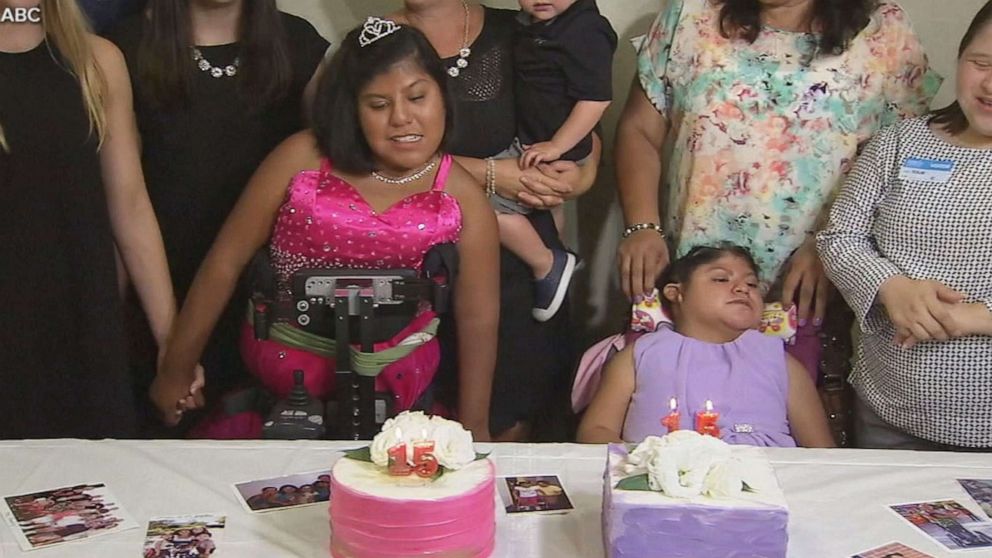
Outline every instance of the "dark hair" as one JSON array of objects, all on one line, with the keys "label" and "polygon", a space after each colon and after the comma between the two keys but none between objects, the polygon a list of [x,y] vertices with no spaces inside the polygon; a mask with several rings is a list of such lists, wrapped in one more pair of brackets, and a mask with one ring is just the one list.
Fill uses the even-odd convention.
[{"label": "dark hair", "polygon": [[[745,261],[756,275],[760,273],[759,267],[747,249],[733,243],[725,242],[714,245],[702,246],[694,246],[688,253],[669,264],[655,284],[661,294],[666,284],[674,283],[687,283],[692,275],[699,267],[713,262],[726,255],[735,256]],[[670,313],[672,309],[670,302],[663,295],[659,297],[663,307]]]},{"label": "dark hair", "polygon": [[[941,127],[952,135],[957,135],[966,130],[969,126],[967,119],[957,100],[944,108],[933,111],[929,120],[930,123]],[[958,58],[960,59],[964,52],[970,45],[981,30],[992,22],[992,0],[980,9],[970,24],[959,45]]]},{"label": "dark hair", "polygon": [[296,485],[288,484],[281,486],[278,491],[281,493],[286,488],[291,488],[295,490],[297,490],[297,489]]},{"label": "dark hair", "polygon": [[[200,71],[193,62],[190,49],[193,44],[188,0],[155,0],[149,3],[148,16],[143,23],[143,31],[138,52],[138,76],[145,89],[149,103],[160,108],[172,108],[187,101],[193,72]],[[239,93],[260,107],[268,106],[286,95],[292,82],[292,74],[287,37],[275,0],[244,0],[239,25],[239,65],[236,77]]]},{"label": "dark hair", "polygon": [[435,50],[420,31],[405,24],[391,34],[378,39],[366,46],[360,46],[359,39],[363,29],[359,27],[348,33],[320,79],[312,108],[312,127],[320,152],[333,161],[335,166],[347,172],[360,173],[375,170],[373,155],[361,128],[358,113],[358,94],[368,83],[401,61],[412,59],[438,84],[445,108],[445,128],[441,146],[443,150],[453,124],[453,108],[447,86],[447,73]]},{"label": "dark hair", "polygon": [[[813,0],[812,24],[818,33],[817,54],[832,55],[843,53],[848,47],[852,39],[868,25],[871,15],[878,5],[878,0]],[[761,16],[762,6],[760,0],[720,0],[722,7],[720,13],[720,24],[721,34],[725,37],[738,37],[753,43],[758,37],[762,27]]]}]

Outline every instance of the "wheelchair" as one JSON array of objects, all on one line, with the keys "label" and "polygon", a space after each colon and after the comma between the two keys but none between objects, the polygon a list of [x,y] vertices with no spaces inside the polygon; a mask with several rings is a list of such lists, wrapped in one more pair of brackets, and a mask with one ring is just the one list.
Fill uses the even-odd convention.
[{"label": "wheelchair", "polygon": [[[305,388],[306,370],[293,370],[293,386],[286,397],[279,401],[262,379],[256,378],[255,386],[225,399],[225,410],[228,415],[250,410],[263,416],[262,437],[270,439],[372,439],[381,429],[383,423],[398,412],[407,409],[431,410],[435,402],[432,386],[403,383],[403,371],[386,378],[382,372],[438,337],[438,327],[452,306],[451,286],[457,273],[457,249],[452,243],[435,246],[425,255],[421,273],[408,269],[374,270],[306,268],[293,273],[288,291],[277,289],[267,254],[260,252],[251,266],[251,302],[247,318],[254,341],[275,341],[281,345],[334,361],[333,392],[327,400]],[[423,313],[428,304],[434,315]],[[439,372],[434,372],[433,383],[437,383]]]}]

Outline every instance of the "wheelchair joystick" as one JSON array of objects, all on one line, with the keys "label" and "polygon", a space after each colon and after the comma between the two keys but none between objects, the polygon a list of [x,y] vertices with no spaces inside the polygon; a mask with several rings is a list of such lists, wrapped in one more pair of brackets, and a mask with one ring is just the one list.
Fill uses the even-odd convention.
[{"label": "wheelchair joystick", "polygon": [[263,426],[263,438],[270,439],[322,439],[325,433],[322,402],[312,398],[304,383],[304,372],[300,370],[294,370],[294,385],[286,400],[277,403]]}]

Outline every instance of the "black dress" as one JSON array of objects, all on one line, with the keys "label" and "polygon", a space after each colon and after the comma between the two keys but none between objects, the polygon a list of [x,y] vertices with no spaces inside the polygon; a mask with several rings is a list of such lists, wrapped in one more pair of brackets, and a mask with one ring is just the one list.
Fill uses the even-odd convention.
[{"label": "black dress", "polygon": [[[207,72],[193,70],[187,101],[172,108],[161,108],[152,102],[138,68],[139,46],[147,19],[141,13],[125,20],[108,32],[108,36],[123,52],[131,77],[135,100],[135,111],[142,142],[142,162],[150,198],[160,226],[177,299],[181,304],[201,263],[251,176],[268,153],[289,136],[305,127],[302,112],[303,90],[321,61],[329,45],[306,20],[280,12],[289,48],[292,82],[284,97],[268,106],[261,106],[240,93],[237,76],[214,78]],[[231,300],[201,360],[208,375],[208,395],[222,392],[245,376],[237,346],[237,330],[244,315],[245,293],[239,292]],[[215,67],[224,68],[238,57],[240,44],[199,47],[204,58]],[[139,384],[147,383],[151,378],[139,379]]]},{"label": "black dress", "polygon": [[0,438],[81,437],[129,437],[135,431],[135,414],[127,372],[114,255],[114,244],[95,137],[91,132],[79,85],[47,41],[25,53],[0,53],[0,122],[11,151],[0,151],[0,375]]},{"label": "black dress", "polygon": [[[541,323],[534,320],[531,313],[534,298],[532,269],[508,250],[501,248],[500,315],[497,362],[492,392],[490,428],[495,436],[520,421],[533,423],[540,412],[549,408],[556,396],[566,396],[573,359],[568,303],[549,321]],[[449,80],[449,87],[456,104],[454,133],[448,149],[454,154],[478,158],[496,155],[511,145],[516,133],[513,74],[513,40],[518,24],[516,11],[486,8],[483,30],[472,46],[468,67]],[[527,215],[547,246],[563,248],[549,211],[535,211]],[[444,61],[446,67],[454,66],[457,56]]]}]

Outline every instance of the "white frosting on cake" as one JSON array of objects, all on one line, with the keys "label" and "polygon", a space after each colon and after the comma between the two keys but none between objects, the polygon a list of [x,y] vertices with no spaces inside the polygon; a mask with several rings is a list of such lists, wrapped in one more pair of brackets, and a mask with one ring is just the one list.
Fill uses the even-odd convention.
[{"label": "white frosting on cake", "polygon": [[493,478],[493,468],[489,459],[475,461],[457,471],[447,471],[437,480],[423,479],[415,475],[405,476],[392,476],[373,463],[359,461],[343,457],[336,462],[333,469],[333,474],[336,481],[352,490],[375,497],[398,500],[437,500],[462,495]]},{"label": "white frosting on cake", "polygon": [[786,507],[786,501],[773,470],[762,448],[746,446],[731,446],[731,451],[734,458],[740,460],[745,470],[748,484],[754,491],[741,492],[737,497],[717,498],[701,495],[684,498],[674,498],[657,491],[626,490],[615,488],[617,483],[631,475],[624,470],[626,461],[624,456],[610,452],[608,465],[609,469],[609,477],[614,497],[621,500],[626,504],[641,504],[647,506],[663,504],[679,505],[689,503],[693,504],[717,506],[727,508],[743,508]]}]

